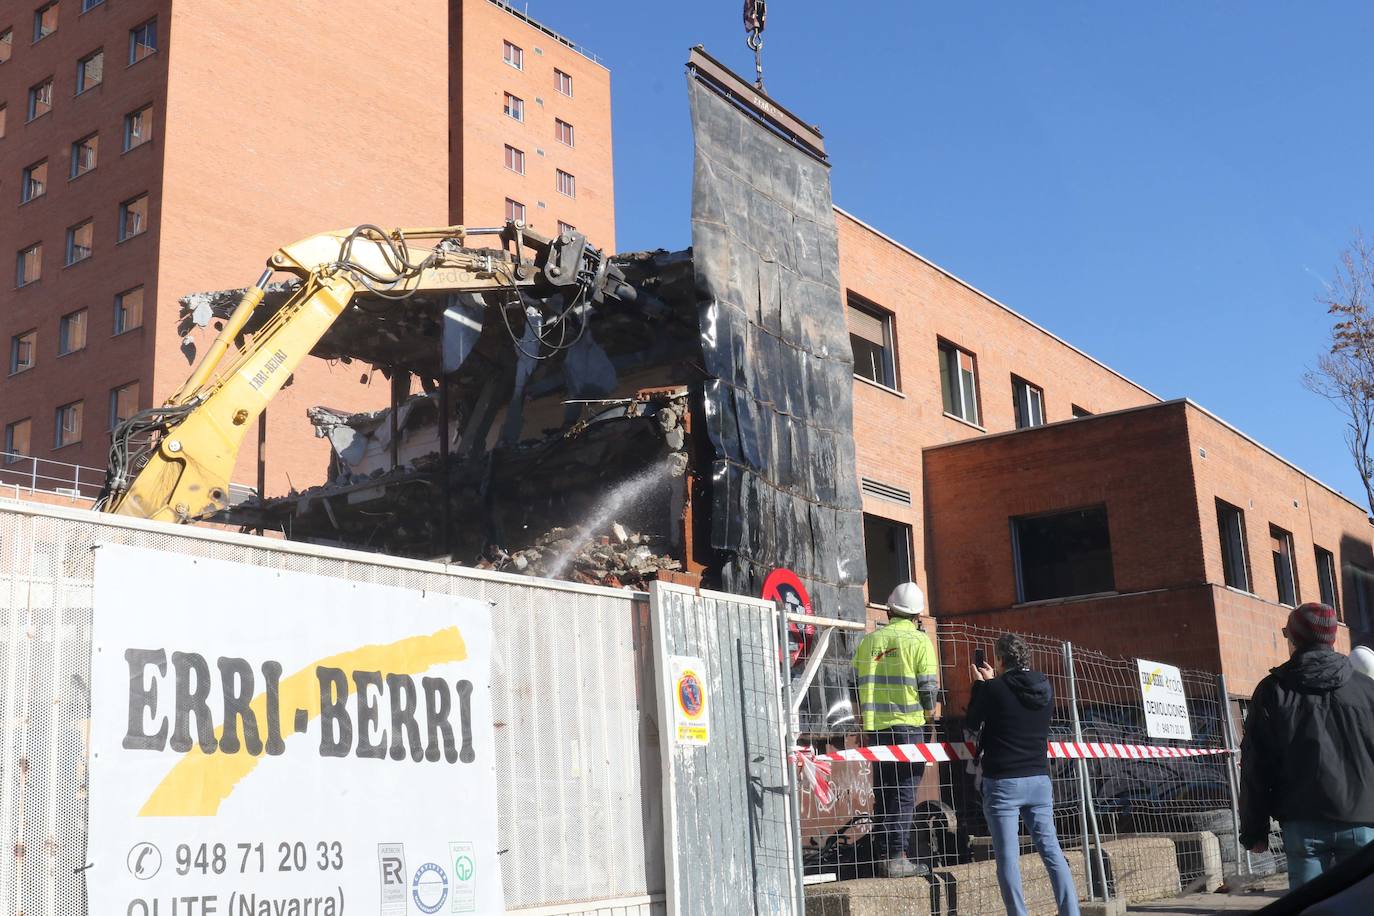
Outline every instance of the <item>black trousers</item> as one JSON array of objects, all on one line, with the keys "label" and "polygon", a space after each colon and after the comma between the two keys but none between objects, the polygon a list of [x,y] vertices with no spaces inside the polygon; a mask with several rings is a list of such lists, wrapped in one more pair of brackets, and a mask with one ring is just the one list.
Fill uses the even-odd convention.
[{"label": "black trousers", "polygon": [[[874,818],[873,841],[875,856],[880,860],[894,859],[909,854],[908,847],[918,787],[925,767],[925,763],[875,762],[873,766],[874,796]],[[924,728],[912,726],[895,726],[891,728],[869,733],[868,746],[921,743],[925,741]]]}]

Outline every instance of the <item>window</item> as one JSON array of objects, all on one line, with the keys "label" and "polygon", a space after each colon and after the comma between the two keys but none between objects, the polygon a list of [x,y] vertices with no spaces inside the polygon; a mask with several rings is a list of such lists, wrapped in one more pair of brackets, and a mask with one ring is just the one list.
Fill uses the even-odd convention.
[{"label": "window", "polygon": [[1337,610],[1338,618],[1343,619],[1338,602],[1336,568],[1334,556],[1331,552],[1319,546],[1315,546],[1315,552],[1320,602]]},{"label": "window", "polygon": [[16,279],[16,287],[22,287],[37,281],[41,279],[42,257],[42,246],[40,242],[19,251],[17,256]]},{"label": "window", "polygon": [[1370,589],[1374,582],[1374,574],[1369,570],[1354,564],[1347,564],[1350,575],[1346,590],[1347,602],[1352,592],[1355,597],[1355,606],[1358,617],[1352,627],[1357,630],[1368,630],[1374,622],[1374,618],[1371,614],[1371,608],[1374,604],[1371,600]]},{"label": "window", "polygon": [[940,371],[944,412],[976,425],[980,422],[977,394],[976,367],[973,355],[949,343],[942,341],[939,343]]},{"label": "window", "polygon": [[74,179],[90,171],[96,167],[98,150],[98,134],[94,134],[72,143],[71,156],[70,178]]},{"label": "window", "polygon": [[575,177],[571,174],[560,169],[556,170],[557,186],[557,190],[564,195],[575,198],[576,194]]},{"label": "window", "polygon": [[121,242],[143,233],[148,229],[148,196],[144,194],[120,204],[118,237]]},{"label": "window", "polygon": [[1217,498],[1216,503],[1217,519],[1222,558],[1224,581],[1227,586],[1247,592],[1251,591],[1247,544],[1243,510]]},{"label": "window", "polygon": [[1017,429],[1021,429],[1039,426],[1045,424],[1043,397],[1043,389],[1015,376],[1012,376],[1015,424]]},{"label": "window", "polygon": [[1270,524],[1271,549],[1279,604],[1295,608],[1298,600],[1298,592],[1293,559],[1293,545],[1291,533]]},{"label": "window", "polygon": [[507,116],[519,121],[524,121],[524,104],[523,100],[509,93],[504,93],[504,112]]},{"label": "window", "polygon": [[53,82],[51,77],[31,87],[28,96],[28,120],[32,121],[38,117],[48,113],[52,110],[52,98]]},{"label": "window", "polygon": [[524,222],[526,217],[526,209],[524,204],[506,197],[505,204],[506,221]]},{"label": "window", "polygon": [[148,105],[125,116],[124,123],[124,139],[123,148],[126,152],[147,142],[152,138],[153,120],[152,106]]},{"label": "window", "polygon": [[893,339],[892,316],[851,293],[848,297],[847,318],[855,375],[892,389],[896,389],[895,366],[893,355]]},{"label": "window", "polygon": [[80,442],[82,435],[83,402],[78,401],[56,408],[55,419],[54,448],[60,448]]},{"label": "window", "polygon": [[31,454],[31,421],[27,418],[7,424],[5,428],[4,443],[4,464],[12,464]]},{"label": "window", "polygon": [[35,365],[36,357],[36,329],[13,336],[11,341],[9,371],[11,375],[28,370]]},{"label": "window", "polygon": [[65,263],[69,266],[90,257],[92,253],[93,237],[93,225],[91,219],[67,229],[66,246],[66,259]]},{"label": "window", "polygon": [[508,41],[503,41],[503,59],[505,63],[519,70],[523,70],[523,50],[519,47]]},{"label": "window", "polygon": [[1066,512],[1013,519],[1012,528],[1019,601],[1026,602],[1098,594],[1115,590],[1107,510],[1100,506]]},{"label": "window", "polygon": [[557,224],[558,226],[558,231],[560,235],[566,235],[576,231],[576,227],[560,220]]},{"label": "window", "polygon": [[130,31],[129,52],[129,64],[132,65],[150,56],[158,50],[157,37],[157,23],[155,17],[138,26]]},{"label": "window", "polygon": [[574,147],[574,128],[570,123],[557,118],[555,121],[556,133],[556,139],[560,142],[570,147]]},{"label": "window", "polygon": [[3,139],[6,133],[7,109],[7,105],[0,104],[0,139]]},{"label": "window", "polygon": [[910,526],[872,515],[863,514],[865,556],[868,569],[868,601],[872,604],[884,604],[897,585],[912,580],[912,547]]},{"label": "window", "polygon": [[525,174],[525,156],[524,152],[507,144],[504,149],[505,151],[505,167],[520,174]]},{"label": "window", "polygon": [[44,160],[33,164],[23,169],[21,177],[21,187],[20,191],[21,203],[26,203],[46,193],[48,168],[47,161]]},{"label": "window", "polygon": [[103,50],[98,50],[79,60],[76,73],[76,94],[79,95],[103,82]]},{"label": "window", "polygon": [[59,2],[51,2],[38,8],[34,15],[34,36],[33,41],[36,43],[56,31],[59,11]]},{"label": "window", "polygon": [[105,0],[82,0],[81,11],[83,13],[87,12],[105,2]]},{"label": "window", "polygon": [[1092,416],[1092,412],[1076,404],[1071,405],[1073,419],[1074,418],[1082,418]]},{"label": "window", "polygon": [[0,32],[0,64],[8,61],[12,57],[13,43],[13,30],[8,28]]},{"label": "window", "polygon": [[114,320],[114,328],[113,333],[117,335],[136,328],[141,327],[144,295],[144,288],[140,286],[121,293],[115,297]]},{"label": "window", "polygon": [[110,393],[109,427],[112,431],[118,423],[129,418],[138,410],[139,392],[139,382],[132,382],[112,389]]},{"label": "window", "polygon": [[60,321],[59,332],[58,352],[59,356],[66,355],[84,349],[86,345],[87,335],[88,310],[82,309],[63,316]]},{"label": "window", "polygon": [[554,72],[555,78],[555,87],[557,91],[571,98],[573,94],[573,83],[572,76],[556,68]]}]

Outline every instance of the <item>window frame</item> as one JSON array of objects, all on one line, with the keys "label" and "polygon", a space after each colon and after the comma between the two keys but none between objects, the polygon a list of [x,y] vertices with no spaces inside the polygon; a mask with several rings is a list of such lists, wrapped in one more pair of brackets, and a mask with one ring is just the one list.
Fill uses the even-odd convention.
[{"label": "window frame", "polygon": [[[53,450],[57,450],[82,443],[84,433],[84,399],[80,399],[59,406],[55,409],[54,442]],[[63,437],[64,427],[64,412],[71,408],[75,418],[74,431],[75,438],[65,442]]]},{"label": "window frame", "polygon": [[[34,35],[32,44],[36,44],[58,31],[59,27],[57,21],[60,16],[60,0],[52,0],[36,8],[34,12]],[[54,14],[52,28],[45,32],[41,32],[43,15],[51,10]]]},{"label": "window frame", "polygon": [[122,153],[127,153],[150,143],[153,138],[151,131],[151,117],[147,118],[149,122],[149,130],[144,139],[135,144],[130,145],[134,117],[142,115],[146,112],[151,115],[154,103],[148,102],[129,112],[124,116],[123,131]]},{"label": "window frame", "polygon": [[[1011,379],[1013,398],[1013,409],[1014,425],[1016,429],[1027,429],[1045,425],[1047,421],[1043,388],[1022,377],[1012,374]],[[1039,421],[1035,422],[1031,415],[1033,407],[1038,409]],[[1038,404],[1033,403],[1032,394],[1038,398]]]},{"label": "window frame", "polygon": [[[69,181],[73,181],[93,171],[98,166],[99,150],[99,132],[93,132],[73,142],[71,146],[69,177]],[[81,160],[81,152],[86,142],[90,142],[91,156],[92,161],[90,167],[77,171]]]},{"label": "window frame", "polygon": [[1333,552],[1314,543],[1314,553],[1319,591],[1319,600],[1335,610],[1339,621],[1344,622],[1344,614],[1340,604],[1340,592],[1339,573]]},{"label": "window frame", "polygon": [[[59,318],[58,343],[58,357],[60,358],[84,351],[88,345],[90,324],[89,308],[83,307],[63,315]],[[79,329],[80,335],[79,345],[71,346],[72,327]]]},{"label": "window frame", "polygon": [[523,71],[523,48],[508,40],[503,39],[503,61],[508,65],[519,71]]},{"label": "window frame", "polygon": [[[144,192],[124,201],[119,206],[119,219],[117,231],[117,240],[119,244],[146,234],[151,226],[151,216],[150,201],[148,192]],[[142,216],[143,223],[142,228],[135,232],[128,232],[128,217],[130,213],[130,206],[140,201],[144,204]]]},{"label": "window frame", "polygon": [[504,92],[503,111],[506,116],[520,123],[524,123],[524,99],[509,92]]},{"label": "window frame", "polygon": [[504,144],[505,162],[505,168],[519,175],[525,175],[525,155],[524,151],[509,144]]},{"label": "window frame", "polygon": [[8,113],[8,103],[0,103],[0,139],[4,139],[7,135]]},{"label": "window frame", "polygon": [[[47,194],[49,167],[49,161],[46,157],[25,167],[21,171],[20,202],[21,206],[43,197]],[[33,174],[34,170],[42,168],[42,176],[40,180],[35,181]],[[36,183],[39,189],[36,194],[31,191]]]},{"label": "window frame", "polygon": [[[16,264],[16,289],[27,287],[42,280],[42,241],[33,243],[18,250]],[[29,280],[26,273],[23,269],[25,255],[31,253],[35,254],[36,276]]]},{"label": "window frame", "polygon": [[112,432],[123,419],[118,416],[118,399],[120,394],[133,388],[133,397],[134,401],[130,417],[139,410],[138,404],[141,394],[138,380],[134,380],[111,388],[109,394],[109,416],[108,431]]},{"label": "window frame", "polygon": [[[146,294],[144,285],[140,284],[116,294],[114,299],[113,332],[112,336],[118,336],[142,327],[143,314]],[[139,295],[137,312],[138,316],[138,323],[131,325],[124,324],[121,320],[121,316],[131,311],[125,305],[125,298],[136,291]]]},{"label": "window frame", "polygon": [[[942,396],[942,410],[945,416],[968,424],[982,430],[981,385],[978,376],[978,362],[976,354],[943,337],[937,337],[937,350],[940,361]],[[971,397],[972,417],[967,416],[969,394],[964,387],[962,375],[964,371],[960,357],[967,357],[970,367],[968,371],[972,388]],[[962,407],[965,413],[951,411],[948,390],[958,394],[958,407]]]},{"label": "window frame", "polygon": [[859,358],[854,354],[853,374],[856,378],[894,392],[901,392],[896,351],[895,314],[853,291],[846,290],[845,306],[846,326],[853,354],[856,337],[870,344],[876,343],[853,330],[854,323],[848,320],[853,311],[880,323],[883,337],[881,348],[882,357],[881,378],[876,379],[859,372]]},{"label": "window frame", "polygon": [[13,51],[13,26],[0,30],[0,48],[6,49],[3,57],[0,57],[0,66],[12,59]]},{"label": "window frame", "polygon": [[83,14],[92,10],[104,4],[105,0],[82,0],[80,13]]},{"label": "window frame", "polygon": [[[515,221],[527,225],[527,208],[523,203],[508,197],[505,200],[505,209],[507,221]],[[514,214],[518,212],[518,216]]]},{"label": "window frame", "polygon": [[[89,259],[93,254],[94,241],[93,218],[87,218],[67,228],[65,249],[64,266],[69,267]],[[76,249],[76,240],[75,233],[84,228],[90,230],[89,244],[84,247],[86,252],[83,256],[75,258],[73,256]]]},{"label": "window frame", "polygon": [[[8,466],[19,462],[25,459],[32,459],[32,417],[25,417],[6,423],[4,430],[4,437],[0,444],[3,448],[4,456],[0,464]],[[20,451],[15,448],[15,432],[22,425],[26,430],[27,446],[26,450]]]},{"label": "window frame", "polygon": [[[574,98],[573,81],[573,76],[559,68],[554,67],[554,84],[555,90],[569,98]],[[566,82],[566,89],[563,87]]]},{"label": "window frame", "polygon": [[575,175],[560,168],[556,168],[556,189],[559,193],[572,199],[576,199],[576,179]]},{"label": "window frame", "polygon": [[[153,16],[129,30],[129,55],[128,66],[131,67],[156,54],[160,50],[158,42],[157,25],[157,16]],[[140,43],[139,38],[140,31],[146,36],[151,35],[152,44]],[[139,57],[138,51],[140,47],[149,49]]]},{"label": "window frame", "polygon": [[[557,141],[570,148],[575,148],[575,129],[572,123],[556,117],[555,120],[555,137]],[[564,139],[564,128],[566,128],[567,139]]]},{"label": "window frame", "polygon": [[[26,123],[30,123],[41,117],[51,114],[53,109],[54,81],[53,76],[49,76],[29,87],[28,94],[28,102]],[[48,107],[42,112],[36,111],[41,89],[46,89],[47,100],[44,104]]]},{"label": "window frame", "polygon": [[[1101,596],[1119,594],[1115,581],[1115,557],[1111,539],[1110,514],[1106,502],[1009,517],[1016,605],[1080,600]],[[1062,595],[1034,598],[1027,597],[1024,563],[1022,555],[1022,523],[1078,513],[1094,512],[1101,510],[1107,538],[1106,547],[1108,562],[1108,572],[1111,581],[1109,588],[1068,595]]]},{"label": "window frame", "polygon": [[[1292,533],[1270,522],[1269,526],[1271,541],[1279,541],[1280,550],[1274,550],[1271,542],[1271,554],[1274,564],[1277,603],[1282,606],[1293,608],[1301,604],[1301,595],[1295,560],[1295,548]],[[1280,563],[1286,561],[1291,598],[1289,602],[1284,602],[1285,593],[1281,576]]]},{"label": "window frame", "polygon": [[575,226],[558,219],[557,223],[558,231],[560,237],[566,234],[577,231]]},{"label": "window frame", "polygon": [[[914,529],[911,524],[874,513],[862,512],[861,525],[862,525],[865,563],[868,567],[869,551],[868,529],[870,522],[880,523],[890,529],[887,533],[894,533],[903,537],[905,544],[905,564],[902,563],[898,554],[896,584],[906,581],[914,581],[915,573]],[[879,608],[887,608],[886,602],[891,590],[875,596],[871,588],[871,571],[864,584],[868,605]],[[902,565],[905,565],[905,579],[902,572]]]},{"label": "window frame", "polygon": [[[76,88],[74,96],[78,97],[103,84],[103,46],[78,59],[76,69]],[[100,68],[100,78],[92,83],[87,83],[86,65],[97,57],[101,59]]]},{"label": "window frame", "polygon": [[1071,404],[1071,414],[1073,419],[1080,419],[1093,416],[1093,412],[1077,404]]},{"label": "window frame", "polygon": [[[31,370],[37,365],[37,327],[12,335],[7,376],[15,376]],[[27,363],[21,366],[19,360],[20,347],[26,343],[28,348],[28,358]]]}]

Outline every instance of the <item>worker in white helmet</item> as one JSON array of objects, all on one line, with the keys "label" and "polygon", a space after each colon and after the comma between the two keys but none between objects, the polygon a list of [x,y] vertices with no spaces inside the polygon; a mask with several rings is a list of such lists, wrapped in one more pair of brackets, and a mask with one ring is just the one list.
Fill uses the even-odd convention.
[{"label": "worker in white helmet", "polygon": [[1361,645],[1354,647],[1349,657],[1352,667],[1358,673],[1374,679],[1374,649]]},{"label": "worker in white helmet", "polygon": [[[934,708],[938,686],[936,653],[931,639],[921,629],[920,620],[926,609],[923,592],[913,581],[898,585],[887,600],[889,623],[867,635],[858,646],[853,663],[857,680],[863,726],[870,746],[922,743],[925,739],[924,728]],[[924,769],[923,763],[879,762],[874,765],[874,820],[873,841],[877,872],[884,877],[911,877],[923,872],[907,855],[917,787]]]}]

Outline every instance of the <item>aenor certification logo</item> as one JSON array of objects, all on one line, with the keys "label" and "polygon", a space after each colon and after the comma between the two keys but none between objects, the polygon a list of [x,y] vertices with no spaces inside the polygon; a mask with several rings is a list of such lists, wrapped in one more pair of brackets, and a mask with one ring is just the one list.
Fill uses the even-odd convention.
[{"label": "aenor certification logo", "polygon": [[433,914],[440,912],[448,895],[449,890],[446,870],[434,863],[425,863],[416,870],[412,883],[412,891],[415,904],[422,913]]},{"label": "aenor certification logo", "polygon": [[379,916],[408,916],[408,893],[404,852],[404,844],[396,843],[378,845],[378,854],[380,889],[380,899]]},{"label": "aenor certification logo", "polygon": [[449,843],[452,871],[454,880],[451,889],[451,913],[466,913],[475,912],[477,907],[477,859],[474,842],[455,842]]}]

